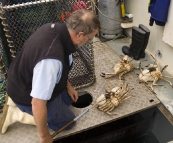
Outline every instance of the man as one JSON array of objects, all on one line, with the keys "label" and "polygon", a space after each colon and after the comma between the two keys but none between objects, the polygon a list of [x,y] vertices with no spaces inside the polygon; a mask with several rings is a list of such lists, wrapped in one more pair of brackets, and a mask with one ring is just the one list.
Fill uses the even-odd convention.
[{"label": "man", "polygon": [[[65,24],[49,23],[44,25],[38,29],[35,33],[33,33],[25,43],[20,53],[16,57],[11,64],[8,73],[7,86],[7,90],[8,96],[12,99],[19,109],[30,114],[34,116],[34,118],[40,137],[40,143],[51,143],[53,140],[48,130],[48,126],[49,127],[54,130],[57,130],[68,122],[72,120],[75,116],[69,108],[68,106],[73,102],[76,102],[78,98],[78,94],[76,90],[72,87],[69,81],[67,81],[69,71],[71,67],[72,63],[72,53],[76,51],[76,47],[78,48],[83,45],[87,42],[93,39],[93,38],[97,33],[100,27],[100,23],[97,17],[91,11],[87,10],[79,10],[74,12],[67,20]],[[69,129],[73,127],[70,125]]]}]

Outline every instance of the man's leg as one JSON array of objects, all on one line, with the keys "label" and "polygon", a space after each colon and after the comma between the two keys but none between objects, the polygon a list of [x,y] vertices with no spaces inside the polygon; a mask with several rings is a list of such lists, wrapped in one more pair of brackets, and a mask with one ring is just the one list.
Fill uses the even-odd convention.
[{"label": "man's leg", "polygon": [[[57,130],[73,119],[75,118],[75,116],[69,108],[68,106],[72,103],[72,101],[70,97],[65,90],[64,92],[49,103],[47,103],[48,113],[47,121],[50,128],[54,130]],[[35,122],[33,116],[31,116],[32,114],[32,107],[30,106],[25,106],[17,104],[12,101],[10,97],[6,96],[8,97],[7,103],[4,105],[3,118],[0,122],[0,133],[5,133],[8,127],[9,126],[14,123],[16,122],[20,122],[22,123],[35,125]],[[72,128],[74,124],[70,126],[66,129],[70,129]]]},{"label": "man's leg", "polygon": [[30,106],[26,106],[18,104],[14,102],[19,109],[23,112],[25,112],[33,116],[32,111],[32,107]]},{"label": "man's leg", "polygon": [[[57,130],[75,118],[75,116],[68,106],[71,105],[72,101],[72,100],[68,94],[66,90],[64,92],[57,97],[52,101],[47,104],[48,114],[48,126],[55,131]],[[70,129],[75,125],[73,124],[66,128],[66,129]]]},{"label": "man's leg", "polygon": [[70,106],[72,103],[73,102],[71,98],[67,92],[67,90],[63,90],[65,91],[61,93],[63,94],[61,94],[62,96],[61,95],[62,99],[67,106]]},{"label": "man's leg", "polygon": [[[56,97],[53,101],[47,103],[47,121],[49,128],[54,129],[52,130],[57,130],[63,126],[67,123],[75,118],[75,116],[71,110],[70,110],[68,106],[72,104],[72,102],[73,102],[71,98],[68,94],[66,90],[64,90],[61,94]],[[16,104],[21,111],[29,113],[31,116],[32,114],[32,108],[29,106],[25,106],[17,104]],[[73,123],[72,125],[66,128],[67,129],[71,129],[74,125]]]},{"label": "man's leg", "polygon": [[35,122],[33,116],[32,116],[27,113],[21,111],[11,99],[11,98],[7,96],[9,95],[6,95],[6,102],[3,109],[3,113],[2,118],[0,122],[0,133],[5,133],[8,127],[12,124],[16,122],[22,122],[20,123],[35,125]]}]

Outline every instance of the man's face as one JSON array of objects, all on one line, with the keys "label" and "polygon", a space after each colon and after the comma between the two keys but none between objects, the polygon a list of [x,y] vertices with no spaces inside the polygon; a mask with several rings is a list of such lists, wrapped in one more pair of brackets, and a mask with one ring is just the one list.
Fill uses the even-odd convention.
[{"label": "man's face", "polygon": [[86,42],[92,43],[92,40],[94,36],[98,33],[98,30],[95,30],[93,33],[86,35],[85,36],[83,32],[79,32],[77,35],[77,43],[76,41],[75,46],[79,47],[83,46]]}]

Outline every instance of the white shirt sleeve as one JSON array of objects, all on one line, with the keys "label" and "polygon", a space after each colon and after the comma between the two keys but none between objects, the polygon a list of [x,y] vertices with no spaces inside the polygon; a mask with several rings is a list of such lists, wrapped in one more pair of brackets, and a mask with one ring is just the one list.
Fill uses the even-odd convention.
[{"label": "white shirt sleeve", "polygon": [[71,53],[69,56],[69,65],[71,65],[73,61],[73,58]]},{"label": "white shirt sleeve", "polygon": [[41,60],[39,63],[38,62],[34,68],[33,74],[32,85],[32,90],[30,94],[32,97],[44,100],[49,100],[51,97],[55,86],[59,81],[61,77],[62,73],[62,65],[61,61],[54,59],[43,59],[45,60]]}]

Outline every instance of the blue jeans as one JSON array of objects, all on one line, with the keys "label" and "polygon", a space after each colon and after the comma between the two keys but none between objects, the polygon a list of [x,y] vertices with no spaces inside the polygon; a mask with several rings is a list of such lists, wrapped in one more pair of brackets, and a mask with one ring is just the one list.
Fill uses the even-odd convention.
[{"label": "blue jeans", "polygon": [[[65,90],[52,101],[47,103],[47,121],[49,128],[53,129],[55,131],[62,127],[63,126],[67,123],[75,118],[75,116],[71,110],[70,111],[69,105],[73,104],[71,103],[73,102],[71,98],[68,94],[66,90]],[[15,103],[21,111],[26,112],[32,115],[32,107],[30,106],[25,106]],[[71,129],[74,125],[75,123],[65,128],[67,129]]]}]

